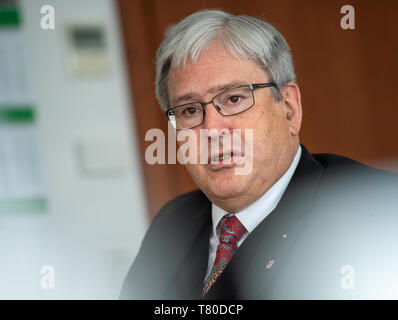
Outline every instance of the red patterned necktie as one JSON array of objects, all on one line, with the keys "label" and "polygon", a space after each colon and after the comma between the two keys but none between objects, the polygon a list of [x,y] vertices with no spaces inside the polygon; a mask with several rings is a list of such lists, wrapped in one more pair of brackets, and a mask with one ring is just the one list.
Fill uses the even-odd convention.
[{"label": "red patterned necktie", "polygon": [[205,282],[202,292],[202,297],[205,296],[227,265],[235,253],[238,247],[237,243],[246,232],[247,231],[235,215],[231,216],[224,216],[221,220],[218,226],[220,230],[220,235],[219,244],[217,248],[216,256],[213,267],[209,276]]}]

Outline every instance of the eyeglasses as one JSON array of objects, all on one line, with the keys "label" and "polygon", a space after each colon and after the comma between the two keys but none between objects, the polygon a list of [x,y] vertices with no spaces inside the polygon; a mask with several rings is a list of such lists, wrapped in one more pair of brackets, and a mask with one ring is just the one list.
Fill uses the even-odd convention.
[{"label": "eyeglasses", "polygon": [[192,102],[174,107],[166,111],[165,113],[171,123],[176,130],[191,129],[200,125],[204,122],[205,116],[205,106],[212,103],[217,111],[224,116],[232,116],[243,112],[251,108],[255,103],[253,91],[258,88],[274,87],[278,86],[272,82],[270,83],[261,83],[244,85],[229,89],[222,92],[213,97],[213,99],[207,102]]}]

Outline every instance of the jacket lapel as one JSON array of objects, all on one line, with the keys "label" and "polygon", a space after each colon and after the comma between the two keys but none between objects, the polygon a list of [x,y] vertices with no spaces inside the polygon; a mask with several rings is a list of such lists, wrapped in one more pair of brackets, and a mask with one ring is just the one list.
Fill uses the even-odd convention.
[{"label": "jacket lapel", "polygon": [[267,295],[266,291],[272,281],[295,243],[309,216],[309,212],[317,186],[324,169],[302,145],[302,155],[294,175],[276,209],[264,219],[243,243],[205,298],[210,299],[257,299]]},{"label": "jacket lapel", "polygon": [[184,235],[175,247],[180,249],[176,256],[176,261],[172,264],[176,265],[174,277],[170,286],[173,287],[174,297],[167,295],[166,299],[199,299],[203,285],[203,281],[207,267],[209,250],[209,240],[211,229],[211,203],[206,198],[205,203],[201,209],[196,211],[195,216],[190,219],[185,225],[184,232],[179,231]]}]

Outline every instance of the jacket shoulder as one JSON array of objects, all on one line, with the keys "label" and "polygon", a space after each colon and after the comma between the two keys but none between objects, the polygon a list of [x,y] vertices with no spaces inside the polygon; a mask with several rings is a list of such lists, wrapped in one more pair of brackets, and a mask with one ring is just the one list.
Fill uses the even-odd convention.
[{"label": "jacket shoulder", "polygon": [[332,207],[331,203],[334,203],[334,208],[337,204],[341,206],[350,206],[354,211],[363,213],[372,211],[379,211],[378,215],[390,213],[397,210],[390,210],[398,207],[396,192],[398,189],[398,174],[391,172],[371,167],[362,163],[343,156],[328,154],[313,154],[314,157],[325,169],[317,190],[317,198],[325,207],[329,206]]},{"label": "jacket shoulder", "polygon": [[340,173],[346,176],[349,172],[349,177],[355,177],[383,179],[394,181],[398,181],[398,174],[388,171],[372,167],[365,164],[341,155],[329,154],[312,154],[315,159],[325,168],[325,174],[338,174]]},{"label": "jacket shoulder", "polygon": [[143,240],[139,251],[127,275],[120,295],[120,299],[163,299],[173,297],[171,293],[167,294],[166,290],[180,264],[183,257],[183,252],[190,244],[189,238],[192,233],[198,227],[197,224],[206,220],[207,216],[203,214],[203,209],[206,209],[210,202],[201,191],[197,190],[180,195],[163,206],[152,222]]},{"label": "jacket shoulder", "polygon": [[156,225],[165,221],[170,221],[170,219],[177,219],[189,216],[185,212],[191,212],[196,208],[200,208],[205,204],[210,202],[201,190],[195,190],[190,192],[185,193],[178,196],[166,203],[159,211],[152,222],[152,226],[156,226]]}]

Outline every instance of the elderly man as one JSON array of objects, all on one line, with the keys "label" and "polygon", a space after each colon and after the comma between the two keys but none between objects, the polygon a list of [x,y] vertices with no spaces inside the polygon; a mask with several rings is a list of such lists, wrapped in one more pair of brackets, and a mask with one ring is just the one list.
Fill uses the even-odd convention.
[{"label": "elderly man", "polygon": [[[223,145],[224,137],[236,130],[242,134],[241,150],[231,148],[215,154],[208,150],[210,144],[198,143],[198,160],[201,153],[209,152],[209,162],[193,161],[185,166],[200,190],[182,195],[165,205],[156,217],[126,278],[121,295],[122,299],[254,299],[355,298],[397,297],[395,286],[397,208],[395,197],[398,184],[395,175],[367,167],[350,159],[333,155],[312,155],[300,144],[299,134],[302,118],[300,91],[296,82],[289,46],[281,34],[267,22],[249,16],[236,16],[217,10],[205,10],[190,15],[170,30],[157,52],[157,69],[156,92],[160,104],[177,132],[191,130],[207,140]],[[244,174],[236,174],[236,169],[250,162],[253,169]],[[244,144],[251,144],[250,151],[242,153]],[[252,130],[251,142],[244,134]]]}]

